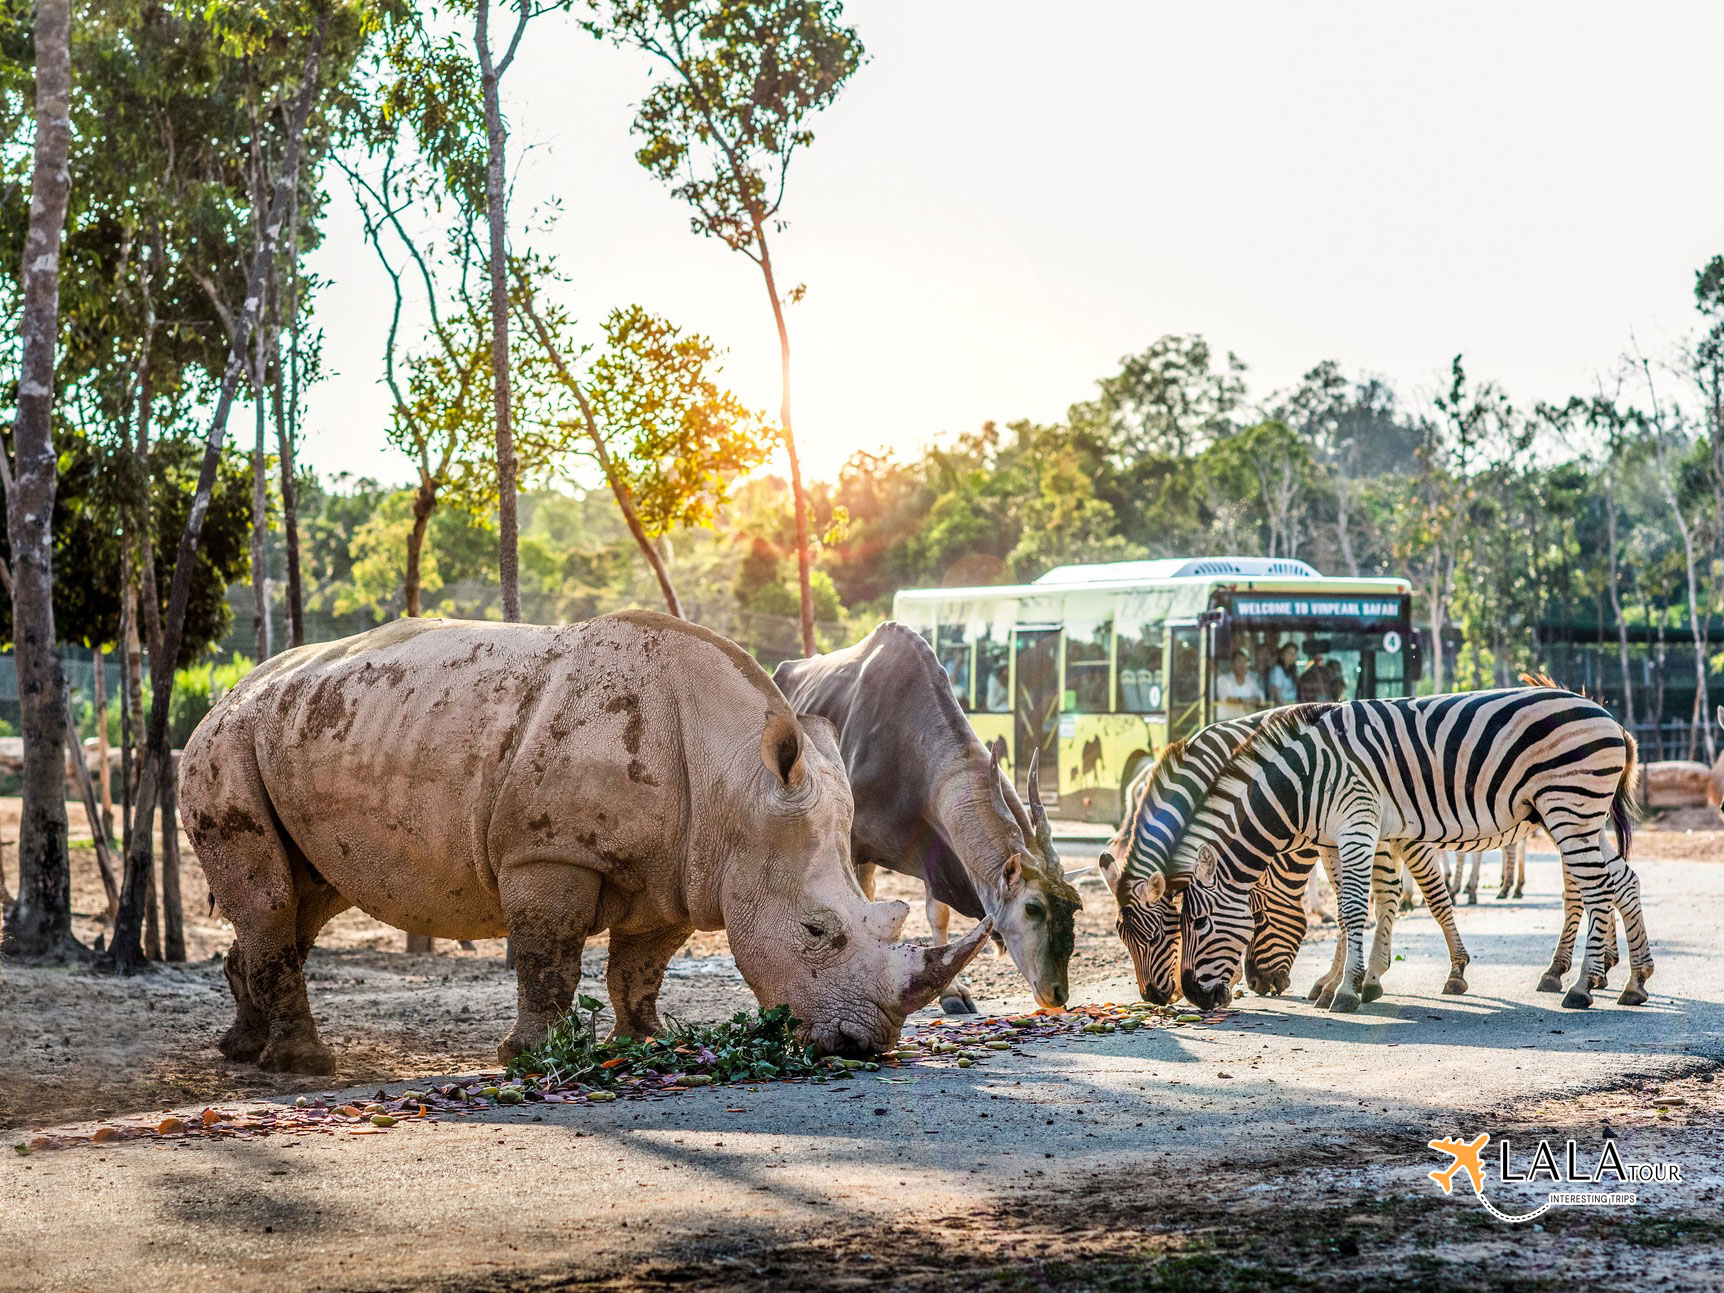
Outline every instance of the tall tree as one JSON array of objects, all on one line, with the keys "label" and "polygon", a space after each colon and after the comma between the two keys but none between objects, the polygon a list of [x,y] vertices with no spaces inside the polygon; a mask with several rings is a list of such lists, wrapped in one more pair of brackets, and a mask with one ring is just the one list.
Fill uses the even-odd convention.
[{"label": "tall tree", "polygon": [[510,291],[507,247],[506,130],[501,107],[501,81],[516,57],[529,20],[537,10],[531,0],[519,0],[515,27],[501,59],[496,57],[489,31],[491,0],[478,0],[475,9],[474,44],[477,56],[483,100],[486,146],[485,214],[488,230],[491,332],[491,355],[498,503],[499,567],[505,621],[521,620],[517,504],[518,465],[513,436],[510,375],[509,308]]},{"label": "tall tree", "polygon": [[30,210],[22,267],[21,361],[15,441],[16,467],[7,490],[9,536],[13,560],[12,599],[21,719],[25,745],[19,849],[19,894],[5,925],[9,951],[16,956],[59,959],[83,954],[71,932],[64,754],[66,699],[53,614],[53,546],[51,522],[56,490],[57,457],[53,432],[56,357],[59,329],[59,260],[70,190],[71,103],[70,14],[68,0],[38,0],[35,22],[35,137]]},{"label": "tall tree", "polygon": [[565,313],[540,301],[525,271],[520,276],[520,307],[541,349],[534,376],[549,398],[535,400],[551,440],[548,457],[580,453],[597,465],[631,535],[653,573],[670,614],[681,617],[684,610],[657,540],[675,527],[710,525],[727,498],[732,481],[765,462],[773,441],[772,431],[715,381],[717,352],[708,338],[685,332],[637,306],[612,311],[604,324],[604,345],[590,358]]},{"label": "tall tree", "polygon": [[1681,408],[1666,405],[1659,397],[1652,364],[1645,356],[1637,353],[1635,361],[1645,384],[1650,409],[1644,417],[1650,436],[1659,482],[1683,547],[1688,616],[1692,640],[1696,691],[1690,717],[1689,759],[1694,757],[1703,738],[1708,763],[1716,760],[1716,746],[1708,703],[1706,644],[1706,624],[1702,617],[1699,590],[1699,558],[1696,551],[1695,532],[1682,501],[1674,464],[1670,460],[1676,447],[1685,443]]},{"label": "tall tree", "polygon": [[264,291],[292,195],[298,183],[301,145],[321,83],[319,73],[331,16],[326,13],[315,17],[296,95],[292,97],[281,166],[274,183],[267,218],[262,222],[210,427],[192,503],[178,545],[166,613],[162,619],[159,650],[152,650],[152,702],[147,724],[146,755],[140,772],[128,840],[120,913],[104,964],[119,972],[128,974],[142,967],[146,885],[151,871],[152,825],[162,778],[171,775],[168,729],[174,672],[180,660],[198,545],[221,461],[229,413],[240,377],[246,367],[251,335],[258,321]]},{"label": "tall tree", "polygon": [[790,162],[797,149],[812,143],[811,117],[834,100],[864,60],[864,49],[855,30],[842,24],[842,6],[834,0],[610,0],[587,30],[652,56],[661,72],[638,111],[632,128],[644,140],[636,159],[693,208],[692,226],[701,236],[716,237],[759,267],[777,328],[781,363],[780,427],[791,475],[795,520],[802,644],[807,655],[815,652],[809,507],[792,420],[790,340],[784,306],[803,298],[802,284],[781,293],[768,236],[785,228],[780,215]]}]

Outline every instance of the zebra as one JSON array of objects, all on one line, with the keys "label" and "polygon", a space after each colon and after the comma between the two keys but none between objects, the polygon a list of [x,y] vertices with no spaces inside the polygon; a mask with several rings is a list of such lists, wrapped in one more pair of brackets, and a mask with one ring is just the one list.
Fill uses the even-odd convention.
[{"label": "zebra", "polygon": [[[1296,705],[1263,716],[1222,755],[1188,756],[1205,733],[1162,759],[1137,814],[1129,854],[1112,875],[1122,934],[1133,933],[1138,911],[1163,899],[1171,881],[1185,883],[1179,934],[1181,985],[1192,1004],[1205,1008],[1225,1000],[1252,928],[1248,893],[1273,858],[1302,843],[1338,850],[1344,974],[1330,1006],[1337,1011],[1358,1009],[1365,972],[1361,948],[1372,862],[1379,840],[1476,849],[1516,842],[1543,825],[1561,851],[1566,874],[1576,887],[1589,934],[1580,972],[1563,1005],[1584,1009],[1602,978],[1611,905],[1623,916],[1632,972],[1619,1002],[1641,1005],[1652,969],[1635,875],[1627,865],[1636,756],[1633,739],[1596,703],[1545,685],[1526,688],[1419,698]],[[1559,951],[1548,974],[1567,973]],[[1131,946],[1135,961],[1152,951]]]},{"label": "zebra", "polygon": [[[1446,854],[1443,866],[1451,898],[1461,892],[1463,872],[1466,876],[1465,887],[1468,905],[1476,905],[1484,853],[1475,851]],[[1497,897],[1500,901],[1510,896],[1521,897],[1524,890],[1526,845],[1524,840],[1506,844],[1501,850],[1503,863],[1502,876]]]},{"label": "zebra", "polygon": [[[1244,964],[1245,980],[1258,995],[1279,995],[1290,986],[1291,968],[1309,925],[1302,898],[1321,850],[1306,844],[1275,857],[1252,890],[1249,897],[1253,929]],[[1469,958],[1454,921],[1452,907],[1431,849],[1379,849],[1372,871],[1372,906],[1378,920],[1362,997],[1371,1001],[1382,995],[1381,976],[1392,962],[1392,929],[1401,896],[1400,871],[1403,864],[1416,879],[1444,935],[1452,961],[1444,992],[1455,994],[1466,992],[1464,973]],[[1187,742],[1173,742],[1154,766],[1145,768],[1127,787],[1121,829],[1099,859],[1111,888],[1117,881],[1115,859],[1128,856],[1137,818],[1159,770],[1217,771],[1237,741],[1255,731],[1267,715],[1260,713],[1211,725]],[[1172,894],[1157,903],[1139,907],[1121,906],[1116,929],[1132,954],[1141,996],[1163,1005],[1178,995],[1178,907]],[[1323,1007],[1329,1006],[1340,971],[1340,939],[1335,964],[1308,994]],[[1158,794],[1183,795],[1188,783],[1178,778],[1157,787]],[[1337,892],[1332,859],[1324,865]]]}]

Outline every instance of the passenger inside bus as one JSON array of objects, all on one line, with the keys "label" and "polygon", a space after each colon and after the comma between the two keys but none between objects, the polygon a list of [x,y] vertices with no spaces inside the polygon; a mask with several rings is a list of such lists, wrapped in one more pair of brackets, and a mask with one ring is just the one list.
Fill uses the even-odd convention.
[{"label": "passenger inside bus", "polygon": [[1217,718],[1225,719],[1242,717],[1265,707],[1265,696],[1261,682],[1251,668],[1252,656],[1243,646],[1233,651],[1230,672],[1220,675],[1216,684]]},{"label": "passenger inside bus", "polygon": [[1270,671],[1268,681],[1268,702],[1276,706],[1296,703],[1299,697],[1297,678],[1298,646],[1289,640],[1279,647],[1276,654],[1276,662]]},{"label": "passenger inside bus", "polygon": [[1298,698],[1301,702],[1336,701],[1344,699],[1347,689],[1339,664],[1325,658],[1332,647],[1328,640],[1308,640],[1304,645],[1311,664],[1299,675]]},{"label": "passenger inside bus", "polygon": [[1010,709],[1010,693],[1007,666],[1002,664],[987,677],[985,704],[985,713],[1007,713]]}]

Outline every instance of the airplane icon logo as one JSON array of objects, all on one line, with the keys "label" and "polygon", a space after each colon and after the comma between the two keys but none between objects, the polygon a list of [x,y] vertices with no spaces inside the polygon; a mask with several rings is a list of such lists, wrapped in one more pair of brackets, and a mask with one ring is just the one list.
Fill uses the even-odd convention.
[{"label": "airplane icon logo", "polygon": [[1482,1193],[1483,1187],[1482,1151],[1490,1138],[1489,1133],[1482,1133],[1470,1142],[1454,1138],[1428,1141],[1428,1147],[1446,1154],[1453,1160],[1447,1167],[1431,1171],[1428,1175],[1442,1187],[1446,1196],[1451,1193],[1454,1177],[1463,1170],[1470,1179],[1475,1193]]}]

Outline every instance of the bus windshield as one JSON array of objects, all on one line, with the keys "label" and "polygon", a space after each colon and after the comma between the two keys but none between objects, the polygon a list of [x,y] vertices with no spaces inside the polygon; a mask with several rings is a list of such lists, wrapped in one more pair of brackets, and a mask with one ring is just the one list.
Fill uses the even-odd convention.
[{"label": "bus windshield", "polygon": [[1224,660],[1216,661],[1216,718],[1233,718],[1262,708],[1299,702],[1355,700],[1405,695],[1408,691],[1403,634],[1397,627],[1362,629],[1357,626],[1291,618],[1284,621],[1259,621],[1233,627]]}]

